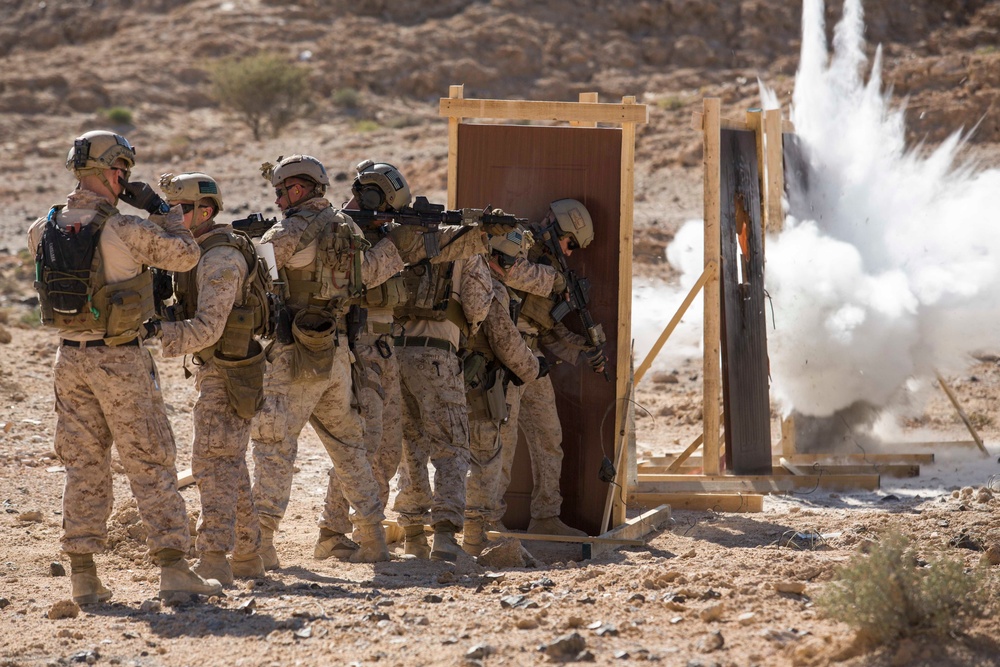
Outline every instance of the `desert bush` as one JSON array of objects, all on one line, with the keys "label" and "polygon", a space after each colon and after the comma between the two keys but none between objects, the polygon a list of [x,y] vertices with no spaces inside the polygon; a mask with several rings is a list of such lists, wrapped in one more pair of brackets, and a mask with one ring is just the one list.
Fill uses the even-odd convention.
[{"label": "desert bush", "polygon": [[101,114],[110,122],[116,125],[127,125],[131,126],[133,121],[133,115],[131,110],[125,107],[118,106],[101,110]]},{"label": "desert bush", "polygon": [[983,615],[989,602],[986,571],[978,567],[966,572],[962,559],[941,554],[933,562],[923,563],[906,537],[898,534],[888,534],[866,554],[860,553],[837,572],[835,579],[817,596],[816,603],[830,618],[844,622],[858,630],[865,637],[882,643],[922,633],[942,636],[962,630],[972,619]]},{"label": "desert bush", "polygon": [[220,104],[233,110],[251,130],[255,139],[259,140],[266,125],[272,136],[277,136],[284,125],[305,114],[309,107],[307,78],[308,74],[305,68],[289,61],[280,55],[265,52],[240,59],[230,58],[218,62],[211,70],[213,93]]},{"label": "desert bush", "polygon": [[332,95],[332,102],[337,106],[346,109],[356,109],[360,106],[361,100],[360,92],[352,88],[342,88],[335,91]]}]

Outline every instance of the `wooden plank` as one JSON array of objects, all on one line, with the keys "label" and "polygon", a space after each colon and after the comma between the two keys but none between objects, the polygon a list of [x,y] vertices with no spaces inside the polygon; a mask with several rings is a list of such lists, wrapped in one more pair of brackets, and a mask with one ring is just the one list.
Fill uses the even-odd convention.
[{"label": "wooden plank", "polygon": [[521,532],[485,531],[488,539],[513,538],[523,541],[536,541],[570,543],[576,543],[605,544],[611,546],[645,546],[645,540],[602,536],[594,537],[587,536],[583,537],[526,533]]},{"label": "wooden plank", "polygon": [[988,456],[989,454],[982,441],[978,433],[958,401],[957,397],[939,373],[936,373],[937,380],[973,438],[978,447],[984,455]]},{"label": "wooden plank", "polygon": [[763,124],[763,111],[759,108],[751,108],[746,112],[747,125],[754,132],[757,152],[758,180],[758,189],[760,196],[760,207],[761,243],[763,252],[763,241],[767,223],[766,158],[766,142]]},{"label": "wooden plank", "polygon": [[782,456],[779,460],[779,465],[790,474],[802,476],[808,474],[797,466],[793,464],[787,459]]},{"label": "wooden plank", "polygon": [[[720,125],[721,129],[737,130],[748,130],[752,129],[745,119],[740,119],[724,117],[720,117]],[[695,111],[692,114],[690,128],[698,133],[704,129],[704,113]],[[780,120],[780,109],[779,114],[780,126],[783,132],[794,132],[794,124],[787,120]]]},{"label": "wooden plank", "polygon": [[[578,101],[581,103],[599,103],[599,94],[596,92],[581,92],[578,97]],[[571,121],[569,125],[580,127],[596,127],[597,123],[593,121]]]},{"label": "wooden plank", "polygon": [[[669,522],[671,518],[671,508],[665,504],[654,508],[601,535],[602,540],[623,539],[635,539],[646,535],[656,530],[665,523]],[[601,554],[614,549],[616,545],[603,541],[584,545],[583,554],[584,559],[594,558]]]},{"label": "wooden plank", "polygon": [[796,455],[795,430],[794,418],[791,416],[781,418],[781,444],[782,454],[786,457],[792,457]]},{"label": "wooden plank", "polygon": [[466,99],[440,98],[439,116],[464,118],[549,121],[620,124],[625,123],[648,123],[648,109],[646,105],[626,104],[563,102],[516,100]]},{"label": "wooden plank", "polygon": [[720,247],[721,240],[720,229],[721,204],[720,199],[720,146],[721,138],[720,119],[721,101],[717,98],[708,98],[703,101],[704,114],[704,265],[710,277],[704,290],[703,361],[703,422],[705,469],[708,474],[719,474],[719,401],[721,376],[720,361],[721,337],[721,293],[719,281]]},{"label": "wooden plank", "polygon": [[875,490],[879,488],[879,475],[749,475],[745,476],[711,475],[694,476],[673,474],[675,475],[650,475],[640,476],[638,493],[735,493],[767,493],[816,489],[833,490]]},{"label": "wooden plank", "polygon": [[[458,148],[459,126],[463,119],[459,117],[450,117],[448,123],[448,165],[447,196],[448,208],[452,210],[456,209],[458,182]],[[451,85],[449,89],[449,97],[455,99],[462,99],[464,95],[464,85]]]},{"label": "wooden plank", "polygon": [[800,466],[801,470],[808,474],[839,475],[878,474],[883,477],[898,478],[910,478],[920,476],[920,466],[915,464],[885,463],[877,463],[873,462],[868,464],[815,463],[808,466]]},{"label": "wooden plank", "polygon": [[194,480],[192,469],[189,468],[178,472],[178,489],[184,488],[195,483],[195,478]]},{"label": "wooden plank", "polygon": [[[787,458],[794,464],[801,465],[808,465],[816,463],[827,465],[856,464],[872,463],[877,464],[901,464],[905,465],[924,464],[930,464],[934,462],[935,454],[901,453],[897,454],[889,453],[845,454],[799,453]],[[776,456],[774,462],[781,458]]]},{"label": "wooden plank", "polygon": [[[626,494],[623,483],[627,474],[627,465],[626,452],[628,444],[628,429],[630,422],[625,419],[615,458],[615,474],[614,483],[609,486],[605,502],[605,506],[601,524],[602,532],[609,524],[609,519],[616,526],[625,522],[626,507],[622,499]],[[626,400],[619,402],[617,421],[624,419],[622,412],[626,414],[633,399],[633,386],[630,379],[625,394]]]},{"label": "wooden plank", "polygon": [[782,207],[782,199],[784,191],[784,179],[782,161],[783,149],[781,109],[769,109],[764,112],[765,157],[766,173],[766,208],[765,231],[776,233],[782,230],[784,223]]},{"label": "wooden plank", "polygon": [[764,262],[762,238],[760,177],[758,173],[757,136],[754,132],[722,130],[720,147],[720,237],[722,297],[722,359],[725,426],[728,444],[726,458],[727,468],[738,474],[763,474],[771,469],[771,434],[766,323],[765,314],[767,305],[764,287]]},{"label": "wooden plank", "polygon": [[633,506],[653,506],[661,504],[669,504],[673,510],[689,510],[743,513],[755,513],[763,511],[763,494],[714,493],[639,493],[633,495]]},{"label": "wooden plank", "polygon": [[702,274],[692,287],[672,318],[667,325],[635,373],[634,381],[636,385],[640,382],[665,344],[667,340],[679,324],[684,315],[698,293],[711,277],[710,268],[706,267]]}]

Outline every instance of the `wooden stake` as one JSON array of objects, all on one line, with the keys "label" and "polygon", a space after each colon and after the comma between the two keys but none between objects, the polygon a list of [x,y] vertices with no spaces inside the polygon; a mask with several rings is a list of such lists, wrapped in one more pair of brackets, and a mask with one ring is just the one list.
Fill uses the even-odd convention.
[{"label": "wooden stake", "polygon": [[958,413],[961,419],[969,431],[978,447],[984,455],[989,456],[989,452],[985,447],[978,433],[959,403],[957,397],[939,373],[936,373],[937,380]]},{"label": "wooden stake", "polygon": [[721,293],[719,281],[719,267],[721,255],[721,210],[720,193],[721,171],[720,161],[721,145],[721,131],[720,127],[721,101],[717,98],[704,99],[704,260],[705,270],[710,276],[704,291],[703,419],[705,472],[713,475],[719,473],[719,435],[721,371],[720,363],[721,345]]},{"label": "wooden stake", "polygon": [[585,559],[592,558],[613,549],[615,545],[607,540],[617,540],[638,538],[658,529],[663,524],[671,520],[671,508],[667,505],[662,505],[630,520],[622,525],[611,530],[600,536],[603,541],[584,544],[583,555]]},{"label": "wooden stake", "polygon": [[[457,207],[458,143],[459,126],[463,119],[459,116],[450,116],[448,122],[448,174],[447,191],[448,208],[453,210]],[[449,89],[449,99],[460,100],[464,97],[464,85],[451,85]]]}]

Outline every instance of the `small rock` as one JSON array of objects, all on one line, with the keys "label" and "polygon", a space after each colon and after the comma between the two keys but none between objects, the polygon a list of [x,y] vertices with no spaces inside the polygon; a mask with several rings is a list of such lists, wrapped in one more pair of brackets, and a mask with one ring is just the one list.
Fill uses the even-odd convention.
[{"label": "small rock", "polygon": [[95,664],[100,659],[100,655],[97,651],[91,650],[84,650],[70,655],[68,659],[72,663],[78,663]]},{"label": "small rock", "polygon": [[57,562],[51,562],[50,565],[50,572],[51,576],[56,577],[61,577],[66,576],[66,572],[65,568],[61,563]]},{"label": "small rock", "polygon": [[583,636],[576,632],[572,632],[561,636],[549,643],[540,646],[539,650],[554,660],[564,660],[568,658],[576,658],[586,647],[586,642]]},{"label": "small rock", "polygon": [[162,609],[162,604],[160,600],[154,599],[150,599],[142,602],[139,609],[140,613],[159,613]]},{"label": "small rock", "polygon": [[42,522],[43,518],[42,511],[30,511],[19,514],[17,518],[19,522]]},{"label": "small rock", "polygon": [[746,612],[739,615],[736,619],[739,624],[745,626],[749,625],[753,623],[756,615],[754,612]]},{"label": "small rock", "polygon": [[48,618],[52,620],[56,620],[66,618],[76,618],[79,614],[80,608],[73,600],[62,600],[52,605],[47,614]]},{"label": "small rock", "polygon": [[539,625],[538,621],[534,618],[521,618],[516,623],[516,628],[524,630],[536,629]]},{"label": "small rock", "polygon": [[786,593],[800,595],[805,591],[806,585],[801,582],[777,582],[773,584],[773,589],[780,593]]},{"label": "small rock", "polygon": [[590,651],[585,649],[576,655],[573,659],[576,662],[594,662],[595,658],[594,654]]},{"label": "small rock", "polygon": [[479,660],[493,654],[495,650],[492,646],[484,644],[478,644],[474,646],[466,653],[465,658],[469,660]]},{"label": "small rock", "polygon": [[443,602],[443,598],[441,596],[434,594],[428,594],[423,597],[423,601],[427,603],[439,603]]},{"label": "small rock", "polygon": [[631,658],[630,653],[626,650],[616,650],[613,654],[614,658],[623,660],[627,660]]},{"label": "small rock", "polygon": [[0,609],[4,609],[5,608],[11,604],[10,600],[4,597],[0,597]]},{"label": "small rock", "polygon": [[697,647],[700,652],[709,653],[721,649],[724,645],[724,639],[721,631],[715,631],[705,636],[698,642]]},{"label": "small rock", "polygon": [[[1000,544],[991,544],[984,552],[980,560],[985,564],[991,566],[995,566],[1000,565]],[[2,602],[0,602],[0,606],[2,606]]]},{"label": "small rock", "polygon": [[713,622],[721,619],[724,611],[724,603],[720,603],[704,608],[699,614],[701,619],[706,622]]},{"label": "small rock", "polygon": [[450,571],[445,571],[439,575],[437,579],[437,583],[442,584],[446,584],[453,583],[457,578],[454,572]]}]

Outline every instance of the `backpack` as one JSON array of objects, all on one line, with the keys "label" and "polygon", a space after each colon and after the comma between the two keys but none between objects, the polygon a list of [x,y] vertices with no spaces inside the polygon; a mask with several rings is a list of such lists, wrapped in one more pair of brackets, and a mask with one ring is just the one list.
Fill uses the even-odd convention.
[{"label": "backpack", "polygon": [[63,206],[59,205],[52,207],[47,215],[43,232],[35,253],[35,288],[38,292],[43,325],[71,329],[101,329],[107,322],[106,304],[95,302],[94,296],[103,286],[102,264],[98,247],[101,231],[106,220],[117,211],[109,204],[101,204],[97,209],[97,214],[90,223],[77,229],[60,227],[56,219]]}]

